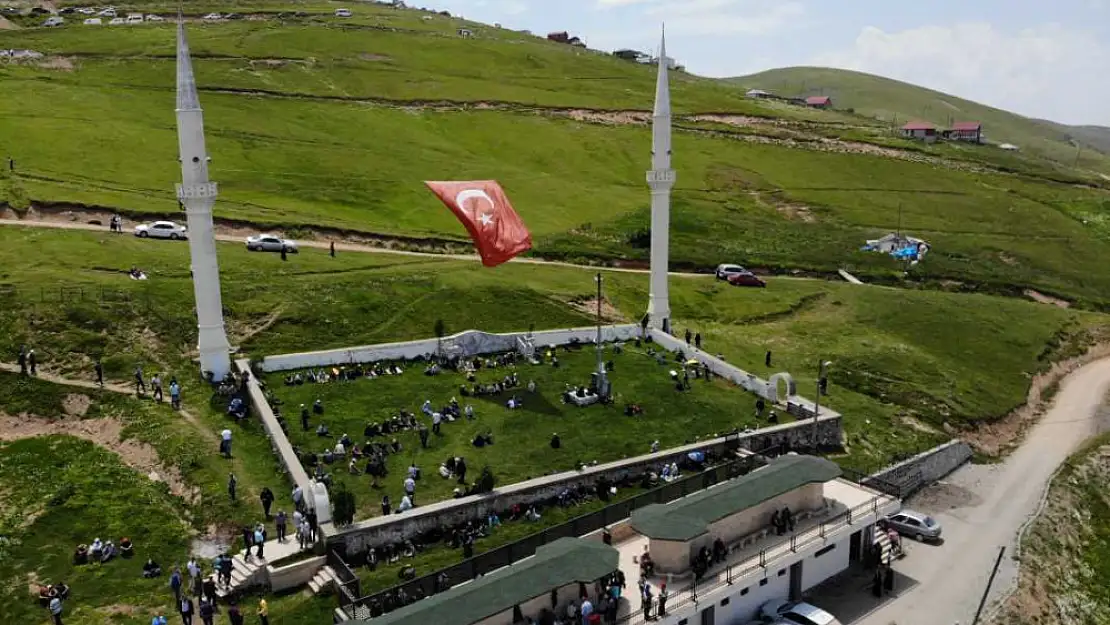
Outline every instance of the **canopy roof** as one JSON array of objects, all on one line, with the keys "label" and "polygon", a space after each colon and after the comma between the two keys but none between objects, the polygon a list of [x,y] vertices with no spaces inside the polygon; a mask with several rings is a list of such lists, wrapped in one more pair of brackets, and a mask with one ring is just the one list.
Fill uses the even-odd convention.
[{"label": "canopy roof", "polygon": [[833,462],[812,456],[788,455],[779,457],[767,465],[747,475],[668,504],[653,504],[632,512],[631,525],[638,532],[652,539],[679,541],[689,541],[707,532],[710,524],[811,483],[823,483],[841,476],[841,469]]},{"label": "canopy roof", "polygon": [[613,572],[618,568],[619,554],[616,549],[599,541],[579,538],[562,538],[539,548],[534,556],[470,582],[432,596],[368,621],[376,625],[471,625],[559,588],[576,583],[591,583]]}]

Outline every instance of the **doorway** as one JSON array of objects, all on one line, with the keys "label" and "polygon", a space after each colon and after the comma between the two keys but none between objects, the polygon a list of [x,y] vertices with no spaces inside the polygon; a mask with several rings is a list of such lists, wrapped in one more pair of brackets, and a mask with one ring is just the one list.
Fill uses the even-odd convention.
[{"label": "doorway", "polygon": [[860,561],[862,554],[862,537],[863,529],[855,532],[850,536],[849,549],[849,563],[855,563]]},{"label": "doorway", "polygon": [[790,566],[790,587],[789,596],[790,600],[795,601],[800,600],[802,595],[802,577],[804,561],[798,561]]},{"label": "doorway", "polygon": [[715,625],[715,605],[711,605],[701,612],[701,625]]}]

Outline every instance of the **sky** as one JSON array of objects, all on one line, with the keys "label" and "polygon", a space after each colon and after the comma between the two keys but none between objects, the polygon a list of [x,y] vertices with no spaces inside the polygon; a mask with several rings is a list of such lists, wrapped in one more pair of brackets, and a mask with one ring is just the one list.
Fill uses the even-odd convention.
[{"label": "sky", "polygon": [[630,48],[652,53],[657,49],[661,24],[666,23],[668,54],[694,74],[716,77],[745,75],[772,68],[805,65],[852,69],[899,79],[1028,116],[1072,124],[1110,125],[1110,0],[935,0],[901,3],[890,0],[522,0],[441,0],[430,7],[481,22],[542,34],[565,30],[584,39],[591,48],[607,50]]}]

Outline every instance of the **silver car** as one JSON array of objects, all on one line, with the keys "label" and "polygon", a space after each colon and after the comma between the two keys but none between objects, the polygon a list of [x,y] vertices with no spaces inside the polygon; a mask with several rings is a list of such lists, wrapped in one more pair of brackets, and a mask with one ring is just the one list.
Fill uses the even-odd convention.
[{"label": "silver car", "polygon": [[136,226],[134,232],[135,236],[142,238],[159,238],[175,240],[182,240],[187,239],[187,234],[186,227],[182,226],[170,221],[156,221],[149,224],[144,224]]},{"label": "silver car", "polygon": [[733,264],[719,264],[715,271],[715,277],[719,280],[726,280],[732,275],[745,273],[749,272],[744,267]]},{"label": "silver car", "polygon": [[942,531],[940,523],[926,514],[910,510],[903,510],[886,518],[887,524],[902,535],[911,537],[918,541],[935,541],[940,538]]},{"label": "silver car", "polygon": [[298,253],[297,242],[285,239],[272,235],[264,235],[260,234],[251,236],[246,239],[246,246],[249,251],[260,251],[281,252],[283,249],[289,253]]},{"label": "silver car", "polygon": [[842,625],[832,614],[813,605],[803,602],[779,600],[773,600],[761,605],[760,614],[765,623],[774,624],[784,621],[801,625]]}]

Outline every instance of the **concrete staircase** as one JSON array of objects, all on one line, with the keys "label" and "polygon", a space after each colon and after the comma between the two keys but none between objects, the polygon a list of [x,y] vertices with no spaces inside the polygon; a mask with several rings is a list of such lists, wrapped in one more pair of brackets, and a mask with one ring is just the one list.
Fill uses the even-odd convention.
[{"label": "concrete staircase", "polygon": [[334,570],[331,566],[323,566],[308,583],[309,590],[315,595],[328,594],[334,590],[334,586],[338,583],[338,579]]},{"label": "concrete staircase", "polygon": [[261,569],[262,564],[254,558],[250,561],[245,560],[242,554],[237,554],[232,557],[233,566],[231,576],[231,586],[217,585],[217,597],[224,598],[246,588],[259,583],[257,572]]}]

